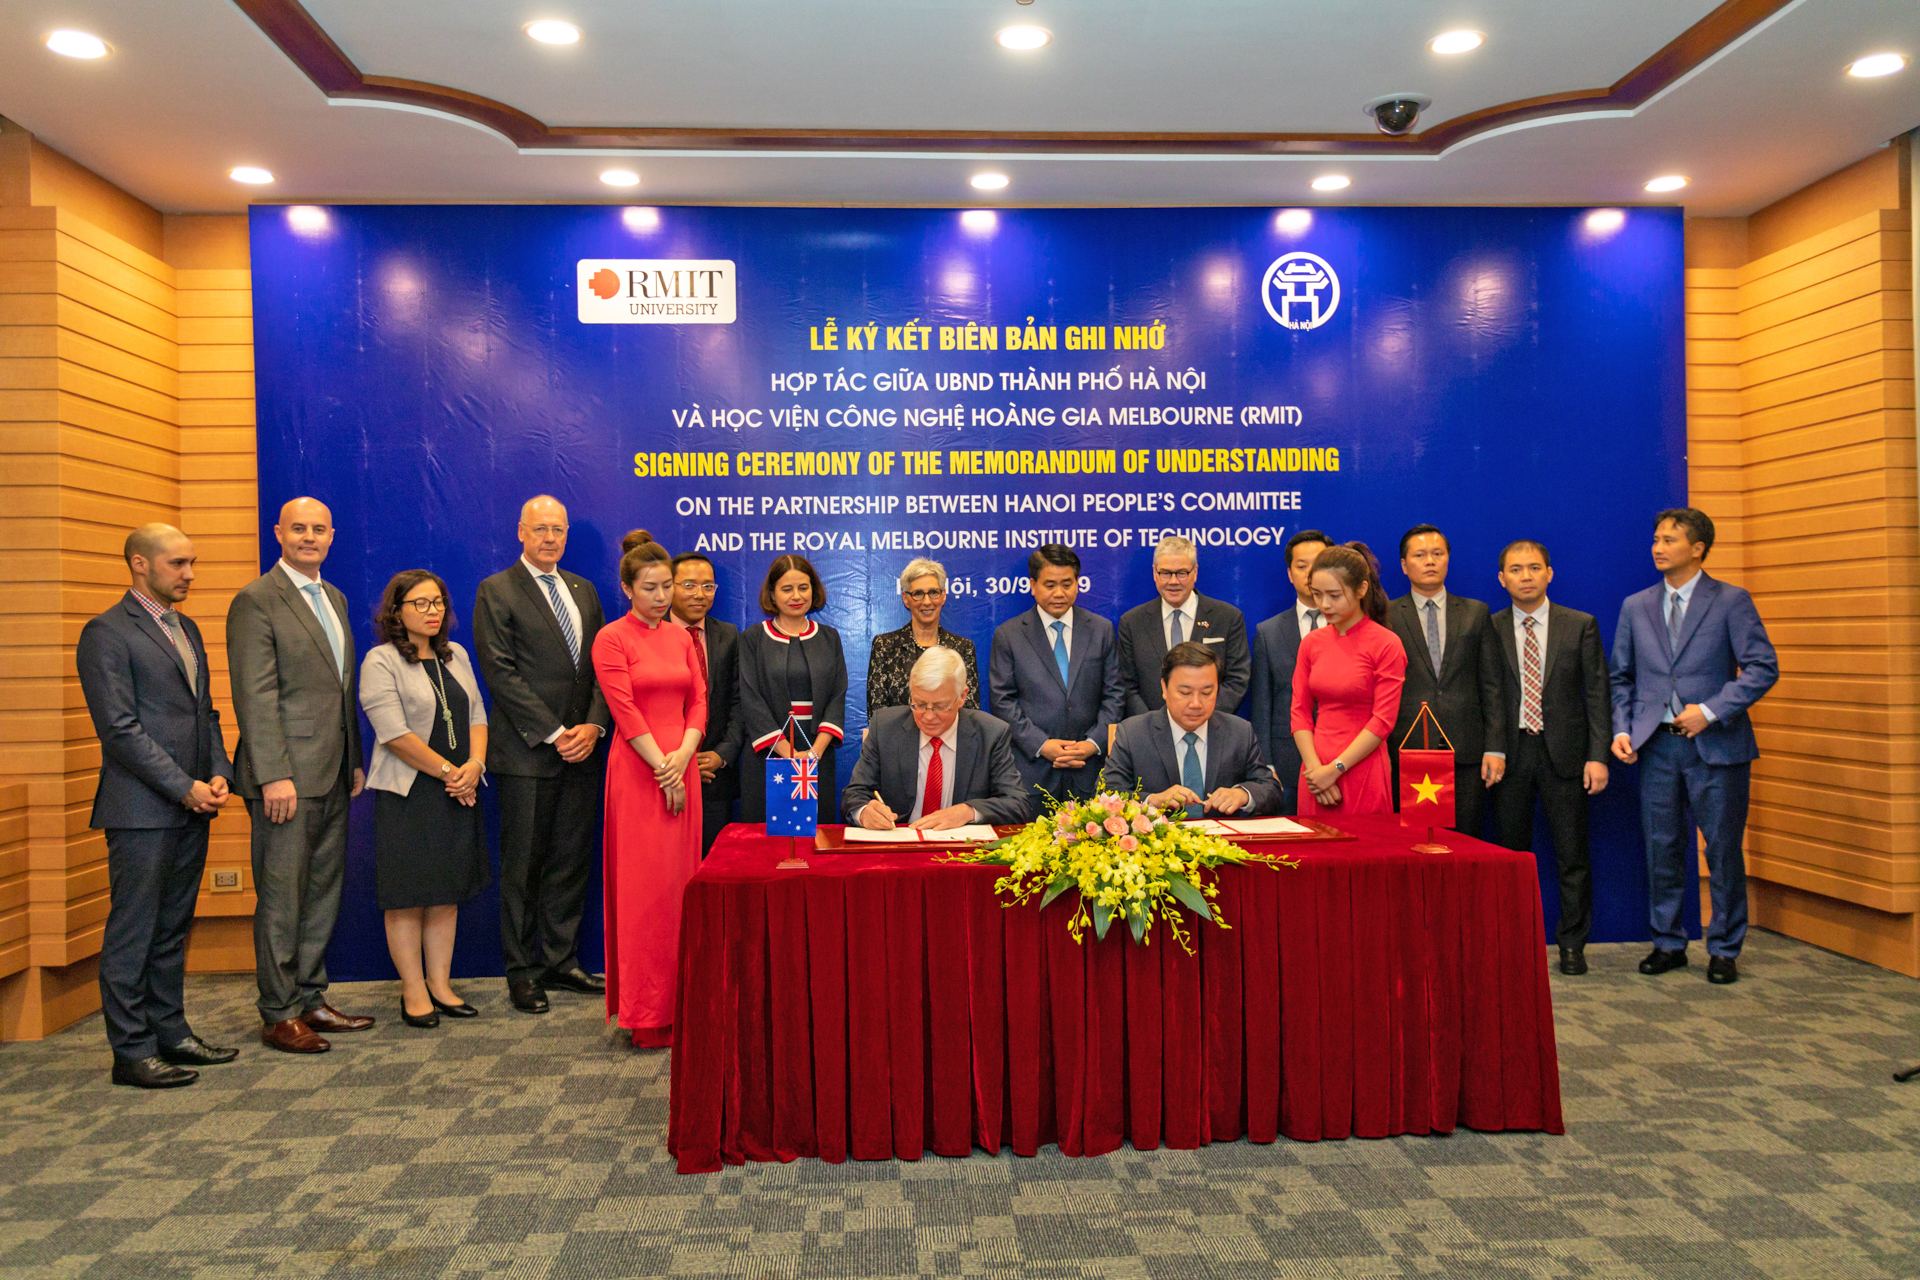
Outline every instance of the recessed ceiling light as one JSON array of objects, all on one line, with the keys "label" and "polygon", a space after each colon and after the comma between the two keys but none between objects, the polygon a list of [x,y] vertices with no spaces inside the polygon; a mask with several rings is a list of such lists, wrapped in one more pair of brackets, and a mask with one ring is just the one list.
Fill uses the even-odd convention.
[{"label": "recessed ceiling light", "polygon": [[263,185],[272,183],[275,179],[271,171],[262,167],[247,165],[241,165],[230,169],[229,176],[231,180],[248,185]]},{"label": "recessed ceiling light", "polygon": [[1879,52],[1858,58],[1848,66],[1848,75],[1857,78],[1876,78],[1894,74],[1904,69],[1910,61],[1906,55],[1893,52]]},{"label": "recessed ceiling light", "polygon": [[1657,177],[1647,182],[1644,188],[1648,192],[1657,194],[1674,192],[1684,188],[1689,184],[1689,179],[1683,175],[1672,174]]},{"label": "recessed ceiling light", "polygon": [[1591,233],[1603,235],[1617,231],[1624,225],[1626,218],[1624,211],[1617,209],[1597,209],[1590,212],[1585,219],[1585,228]]},{"label": "recessed ceiling light", "polygon": [[963,228],[971,232],[984,233],[995,231],[997,224],[997,216],[993,210],[965,210],[960,216],[960,222]]},{"label": "recessed ceiling light", "polygon": [[1442,33],[1429,41],[1428,47],[1434,53],[1440,55],[1456,55],[1470,52],[1481,47],[1485,40],[1484,34],[1473,30],[1455,30]]},{"label": "recessed ceiling light", "polygon": [[1351,179],[1346,174],[1326,174],[1312,179],[1311,188],[1316,191],[1329,192],[1343,190],[1351,186]]},{"label": "recessed ceiling light", "polygon": [[104,58],[110,50],[102,39],[89,33],[71,29],[58,29],[49,34],[45,41],[46,47],[57,54],[76,59],[90,60]]},{"label": "recessed ceiling light", "polygon": [[1032,24],[1015,24],[1001,28],[996,35],[997,42],[1005,49],[1018,52],[1030,52],[1042,48],[1052,41],[1052,33],[1046,28]]},{"label": "recessed ceiling light", "polygon": [[607,185],[617,187],[633,187],[639,185],[640,177],[635,171],[624,169],[609,169],[604,171],[599,175],[602,182]]},{"label": "recessed ceiling light", "polygon": [[289,227],[297,232],[308,234],[317,234],[326,231],[330,224],[330,218],[327,210],[317,206],[292,206],[286,210],[286,219]]},{"label": "recessed ceiling light", "polygon": [[581,31],[576,25],[562,20],[544,19],[530,22],[523,28],[527,36],[534,41],[548,45],[563,46],[577,44],[581,38]]},{"label": "recessed ceiling light", "polygon": [[622,211],[622,221],[632,231],[645,232],[657,229],[660,224],[660,215],[657,209],[649,207],[628,207]]},{"label": "recessed ceiling light", "polygon": [[984,191],[996,191],[1006,189],[1009,185],[1009,177],[1003,173],[987,171],[974,174],[970,179],[970,184],[974,189]]},{"label": "recessed ceiling light", "polygon": [[1274,220],[1275,229],[1285,233],[1297,234],[1308,229],[1312,223],[1312,213],[1308,209],[1286,209],[1277,214]]}]

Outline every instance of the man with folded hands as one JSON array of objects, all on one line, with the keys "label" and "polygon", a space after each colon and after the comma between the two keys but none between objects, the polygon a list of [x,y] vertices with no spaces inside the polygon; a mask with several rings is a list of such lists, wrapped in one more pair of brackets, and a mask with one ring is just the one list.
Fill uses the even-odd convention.
[{"label": "man with folded hands", "polygon": [[853,775],[841,798],[847,824],[878,831],[904,825],[926,830],[946,830],[973,823],[1020,824],[1034,816],[1014,760],[1010,727],[998,718],[963,706],[967,688],[965,664],[955,650],[933,645],[918,658],[910,671],[908,706],[886,708],[872,716]]},{"label": "man with folded hands", "polygon": [[1102,790],[1143,789],[1148,804],[1164,808],[1183,807],[1189,819],[1209,814],[1249,816],[1279,812],[1282,792],[1260,749],[1250,722],[1217,709],[1221,663],[1213,649],[1190,641],[1171,647],[1162,662],[1160,685],[1162,708],[1131,717],[1119,724],[1104,772]]}]

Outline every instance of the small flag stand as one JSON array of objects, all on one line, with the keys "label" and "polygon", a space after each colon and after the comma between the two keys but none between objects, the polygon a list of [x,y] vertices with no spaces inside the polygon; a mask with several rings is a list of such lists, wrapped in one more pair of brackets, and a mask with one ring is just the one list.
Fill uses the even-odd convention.
[{"label": "small flag stand", "polygon": [[785,758],[769,758],[766,768],[766,834],[790,837],[789,855],[775,866],[780,870],[805,869],[811,864],[801,854],[800,837],[814,837],[818,828],[818,764],[807,752],[812,744],[808,737],[799,751],[795,752],[795,732],[805,737],[805,731],[790,712],[784,730],[789,755]]},{"label": "small flag stand", "polygon": [[[1453,746],[1428,703],[1423,701],[1418,714],[1399,745],[1401,825],[1415,827],[1425,824],[1426,839],[1412,844],[1411,851],[1426,854],[1451,853],[1451,847],[1437,840],[1437,831],[1453,824],[1455,808],[1456,762]],[[1421,735],[1422,747],[1411,750],[1408,745],[1417,730]],[[1438,734],[1445,750],[1432,748],[1431,738]],[[1415,772],[1420,774],[1421,781],[1414,782]]]}]

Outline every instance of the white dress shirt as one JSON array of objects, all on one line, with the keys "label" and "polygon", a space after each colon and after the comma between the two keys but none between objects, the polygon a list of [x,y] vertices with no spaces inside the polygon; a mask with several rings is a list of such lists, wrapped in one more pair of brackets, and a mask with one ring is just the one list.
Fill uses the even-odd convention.
[{"label": "white dress shirt", "polygon": [[1039,618],[1047,648],[1051,654],[1055,636],[1054,627],[1057,622],[1065,627],[1062,636],[1069,658],[1072,656],[1074,639],[1074,612],[1071,606],[1058,618],[1051,615],[1043,608],[1036,604],[1036,612]]},{"label": "white dress shirt", "polygon": [[[1298,628],[1302,639],[1312,630],[1329,625],[1324,617],[1310,602],[1296,599],[1295,611]],[[1315,615],[1314,619],[1308,616],[1310,609]]]},{"label": "white dress shirt", "polygon": [[322,632],[326,633],[327,627],[321,615],[322,608],[326,609],[326,617],[331,618],[343,645],[349,633],[345,620],[333,606],[325,591],[320,592],[317,599],[306,592],[305,588],[310,585],[321,584],[320,576],[308,576],[292,566],[283,558],[278,561],[278,567],[284,571],[315,615],[317,621],[322,621]]}]

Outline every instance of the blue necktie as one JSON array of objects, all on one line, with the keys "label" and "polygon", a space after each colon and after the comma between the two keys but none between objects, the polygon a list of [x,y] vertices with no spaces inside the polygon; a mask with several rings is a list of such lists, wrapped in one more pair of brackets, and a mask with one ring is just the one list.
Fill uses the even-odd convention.
[{"label": "blue necktie", "polygon": [[1169,648],[1176,646],[1184,641],[1184,616],[1183,612],[1176,610],[1170,620],[1170,633]]},{"label": "blue necktie", "polygon": [[579,643],[569,613],[558,594],[557,575],[550,573],[538,575],[544,585],[564,640],[574,664],[578,665],[580,656]]},{"label": "blue necktie", "polygon": [[310,583],[301,588],[316,614],[332,650],[336,672],[344,674],[345,662],[343,643],[330,605],[324,597],[322,586],[317,583]]},{"label": "blue necktie", "polygon": [[1442,666],[1443,649],[1436,602],[1428,599],[1425,603],[1425,638],[1434,672],[1438,675]]},{"label": "blue necktie", "polygon": [[[1678,591],[1671,594],[1668,628],[1671,652],[1677,657],[1686,601]],[[1670,712],[1675,718],[1684,708],[1676,689],[1670,696]]]},{"label": "blue necktie", "polygon": [[[1197,796],[1204,797],[1204,776],[1197,750],[1198,734],[1192,730],[1184,734],[1185,751],[1181,777],[1182,784]],[[1187,805],[1187,817],[1200,818],[1204,809],[1200,803]]]},{"label": "blue necktie", "polygon": [[1057,620],[1051,623],[1054,634],[1052,652],[1064,686],[1068,684],[1069,656],[1064,637],[1066,623]]}]

